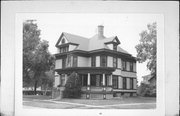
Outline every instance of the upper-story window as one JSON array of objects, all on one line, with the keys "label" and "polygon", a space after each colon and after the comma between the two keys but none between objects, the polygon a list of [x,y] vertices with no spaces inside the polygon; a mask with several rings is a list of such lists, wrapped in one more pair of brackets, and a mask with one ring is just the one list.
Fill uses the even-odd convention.
[{"label": "upper-story window", "polygon": [[117,45],[115,44],[113,44],[113,50],[117,51]]},{"label": "upper-story window", "polygon": [[73,55],[73,67],[77,67],[77,56],[75,55]]},{"label": "upper-story window", "polygon": [[96,66],[96,56],[92,56],[91,59],[91,66],[94,67]]},{"label": "upper-story window", "polygon": [[106,67],[107,65],[107,57],[105,55],[101,55],[103,56],[100,56],[100,66],[102,67]]},{"label": "upper-story window", "polygon": [[65,38],[63,38],[61,42],[63,45],[65,42]]},{"label": "upper-story window", "polygon": [[69,51],[69,47],[67,46],[65,47],[61,47],[60,49],[60,53],[68,52]]},{"label": "upper-story window", "polygon": [[122,61],[122,70],[126,70],[126,62],[124,61]]},{"label": "upper-story window", "polygon": [[66,68],[66,58],[64,58],[66,57],[62,58],[62,68]]},{"label": "upper-story window", "polygon": [[124,77],[123,80],[123,89],[126,89],[126,77]]},{"label": "upper-story window", "polygon": [[133,71],[133,62],[130,62],[130,71]]},{"label": "upper-story window", "polygon": [[66,67],[71,67],[71,61],[72,63],[71,58],[72,56],[71,55],[67,55],[67,61],[66,59],[67,63],[66,61]]},{"label": "upper-story window", "polygon": [[117,68],[117,58],[115,57],[113,57],[113,67]]}]

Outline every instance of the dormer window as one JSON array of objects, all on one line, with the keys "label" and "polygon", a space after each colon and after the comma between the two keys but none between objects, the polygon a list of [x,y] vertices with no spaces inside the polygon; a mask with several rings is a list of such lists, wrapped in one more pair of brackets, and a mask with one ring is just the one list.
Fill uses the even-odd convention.
[{"label": "dormer window", "polygon": [[65,38],[63,38],[61,43],[64,44],[65,42]]},{"label": "dormer window", "polygon": [[65,46],[65,47],[58,48],[60,49],[60,53],[68,52],[69,50],[69,46]]},{"label": "dormer window", "polygon": [[113,44],[113,50],[117,51],[117,45],[115,44]]}]

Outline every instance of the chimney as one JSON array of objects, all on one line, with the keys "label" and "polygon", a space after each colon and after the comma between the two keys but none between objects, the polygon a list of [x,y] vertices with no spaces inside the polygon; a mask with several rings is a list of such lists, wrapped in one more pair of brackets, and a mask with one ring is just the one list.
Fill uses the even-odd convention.
[{"label": "chimney", "polygon": [[98,38],[104,38],[104,34],[103,36],[104,30],[104,26],[103,25],[99,25],[98,28]]}]

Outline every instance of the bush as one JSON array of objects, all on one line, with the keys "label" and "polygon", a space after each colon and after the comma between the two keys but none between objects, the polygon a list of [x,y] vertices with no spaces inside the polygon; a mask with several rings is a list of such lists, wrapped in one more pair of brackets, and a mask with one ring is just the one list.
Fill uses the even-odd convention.
[{"label": "bush", "polygon": [[[23,95],[35,95],[34,92],[34,90],[23,90]],[[44,91],[40,90],[37,90],[36,93],[38,95],[43,95]],[[46,94],[48,96],[52,95],[52,91],[47,91]]]},{"label": "bush", "polygon": [[74,72],[69,76],[69,77],[65,85],[65,90],[63,92],[63,98],[80,98],[81,96],[81,84],[79,76]]},{"label": "bush", "polygon": [[138,93],[140,96],[149,97],[156,97],[156,86],[151,86],[153,85],[141,83],[140,87],[138,89]]}]

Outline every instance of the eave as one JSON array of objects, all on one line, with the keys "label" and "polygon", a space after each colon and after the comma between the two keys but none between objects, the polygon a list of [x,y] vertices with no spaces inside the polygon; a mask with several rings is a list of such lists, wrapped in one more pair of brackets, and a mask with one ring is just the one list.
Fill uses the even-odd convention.
[{"label": "eave", "polygon": [[64,53],[55,54],[56,58],[59,58],[64,56],[68,54],[74,54],[86,57],[89,57],[95,55],[106,55],[106,54],[110,56],[123,57],[121,58],[132,60],[135,62],[136,62],[136,58],[134,57],[130,54],[128,54],[112,50],[106,49],[105,48],[103,49],[94,50],[90,51],[76,50],[71,51]]},{"label": "eave", "polygon": [[85,74],[89,73],[94,74],[104,74],[102,73],[107,74],[111,74],[114,70],[115,72],[115,68],[111,67],[70,67],[66,68],[60,69],[55,69],[55,70],[58,74],[62,74],[67,73],[65,74],[69,73],[69,74],[73,72],[76,72],[81,74]]}]

